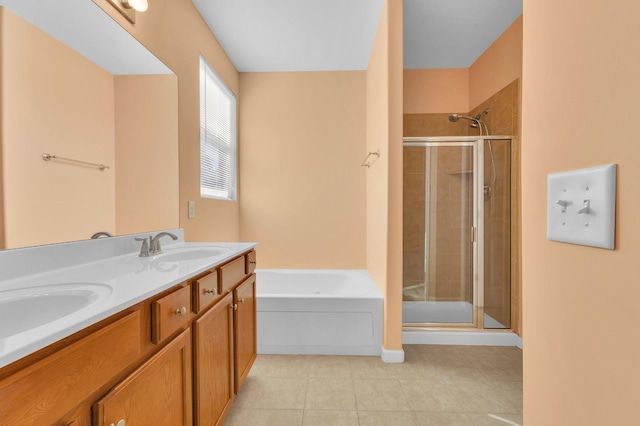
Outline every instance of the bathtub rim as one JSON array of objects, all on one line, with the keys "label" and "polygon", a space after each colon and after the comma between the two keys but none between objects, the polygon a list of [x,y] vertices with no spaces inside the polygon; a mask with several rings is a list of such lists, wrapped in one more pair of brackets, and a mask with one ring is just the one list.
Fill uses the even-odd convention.
[{"label": "bathtub rim", "polygon": [[[256,290],[256,297],[267,298],[300,299],[326,300],[335,299],[357,299],[384,300],[384,297],[378,288],[375,282],[366,269],[304,269],[300,268],[296,269],[261,269],[255,269],[257,279]],[[261,281],[271,277],[264,277],[260,279],[262,273],[271,273],[285,275],[302,274],[302,275],[325,274],[337,274],[350,276],[354,276],[358,279],[358,284],[366,284],[370,286],[365,291],[358,293],[337,293],[323,294],[293,293],[261,293],[259,290]]]}]

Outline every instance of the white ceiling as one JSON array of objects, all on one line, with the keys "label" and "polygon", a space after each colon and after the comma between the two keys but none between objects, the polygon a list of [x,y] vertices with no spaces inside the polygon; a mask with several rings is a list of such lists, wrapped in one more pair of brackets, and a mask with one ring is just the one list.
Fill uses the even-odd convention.
[{"label": "white ceiling", "polygon": [[468,68],[522,13],[522,0],[404,0],[404,69],[443,68]]},{"label": "white ceiling", "polygon": [[[383,0],[192,0],[239,72],[366,70],[382,8]],[[404,0],[404,68],[468,68],[522,12],[522,0]]]},{"label": "white ceiling", "polygon": [[113,74],[172,74],[172,71],[168,68],[106,13],[90,0],[59,0],[53,1],[31,0],[0,0],[0,5],[9,9],[43,31]]},{"label": "white ceiling", "polygon": [[242,72],[356,70],[366,69],[384,0],[192,0],[238,70]]}]

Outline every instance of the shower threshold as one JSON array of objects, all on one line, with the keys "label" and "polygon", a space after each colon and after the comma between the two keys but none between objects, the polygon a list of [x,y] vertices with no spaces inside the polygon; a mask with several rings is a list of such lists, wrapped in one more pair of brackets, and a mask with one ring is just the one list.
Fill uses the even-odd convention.
[{"label": "shower threshold", "polygon": [[[460,323],[463,324],[469,324],[473,323],[473,304],[463,301],[404,301],[402,309],[402,320],[404,324]],[[484,329],[505,329],[509,328],[485,313],[484,316]]]},{"label": "shower threshold", "polygon": [[[515,346],[522,349],[523,345],[522,338],[485,313],[484,318],[485,329],[473,329],[473,305],[468,302],[445,301],[431,302],[404,301],[403,306],[403,322],[405,326],[402,333],[402,344],[458,345],[493,346]],[[460,327],[437,326],[437,323],[459,324]],[[428,323],[430,326],[421,326]],[[469,325],[468,329],[465,325]]]}]

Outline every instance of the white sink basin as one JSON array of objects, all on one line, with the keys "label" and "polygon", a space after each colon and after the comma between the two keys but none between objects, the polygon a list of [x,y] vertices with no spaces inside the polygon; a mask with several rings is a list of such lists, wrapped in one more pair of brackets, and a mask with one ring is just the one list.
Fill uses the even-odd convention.
[{"label": "white sink basin", "polygon": [[0,339],[15,335],[67,316],[82,309],[111,294],[112,290],[108,285],[93,283],[72,283],[68,284],[60,284],[37,286],[0,291]]},{"label": "white sink basin", "polygon": [[229,251],[229,249],[224,247],[199,247],[195,248],[187,248],[165,249],[163,253],[152,257],[151,260],[155,261],[164,262],[187,261],[197,260],[218,257]]}]

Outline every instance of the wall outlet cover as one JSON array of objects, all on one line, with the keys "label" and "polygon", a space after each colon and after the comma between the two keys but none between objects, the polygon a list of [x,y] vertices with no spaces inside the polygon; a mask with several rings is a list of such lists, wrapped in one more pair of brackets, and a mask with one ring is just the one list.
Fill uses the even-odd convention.
[{"label": "wall outlet cover", "polygon": [[548,175],[547,224],[547,239],[554,241],[610,249],[614,249],[615,220],[616,178],[616,164],[601,166],[558,173]]}]

